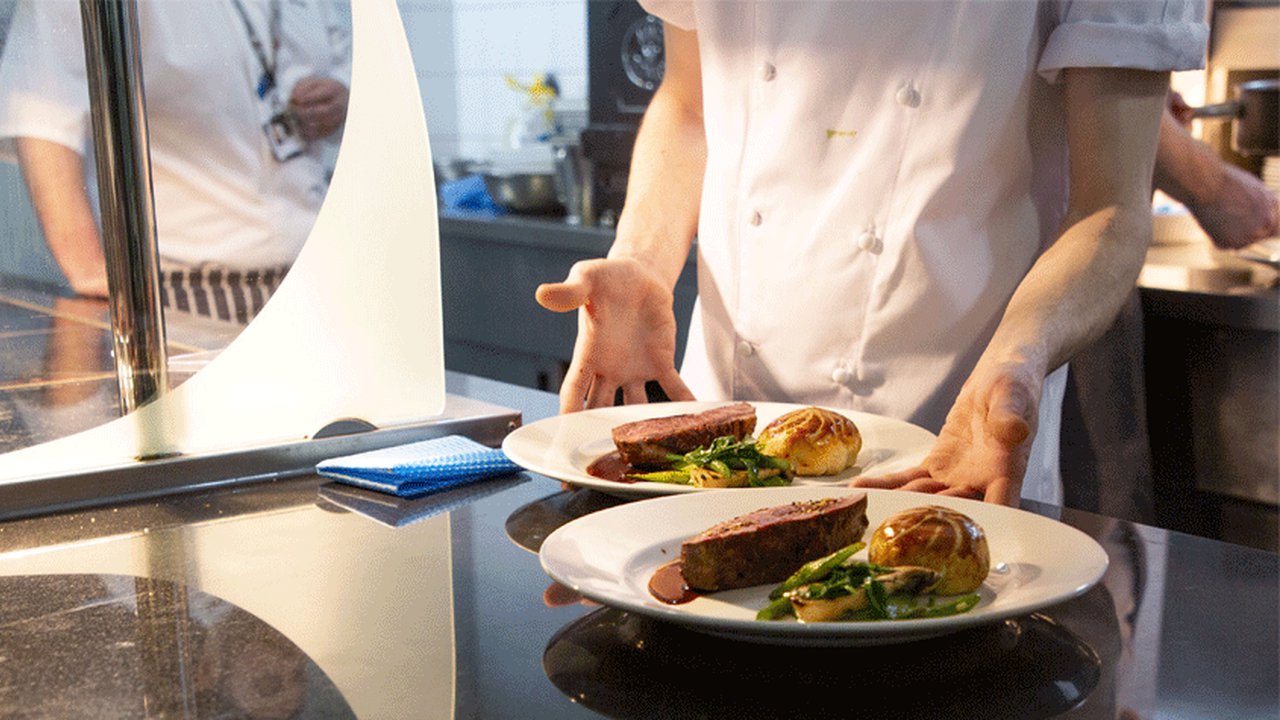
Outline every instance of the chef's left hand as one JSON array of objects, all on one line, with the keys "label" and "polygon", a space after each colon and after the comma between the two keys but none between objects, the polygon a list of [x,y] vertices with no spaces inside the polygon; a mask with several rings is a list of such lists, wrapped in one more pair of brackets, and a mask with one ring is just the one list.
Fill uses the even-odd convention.
[{"label": "chef's left hand", "polygon": [[311,76],[299,80],[294,87],[289,100],[289,108],[298,121],[299,131],[304,140],[311,141],[327,137],[339,129],[345,120],[348,100],[348,88],[340,82],[329,77]]},{"label": "chef's left hand", "polygon": [[855,487],[907,490],[973,498],[1008,505],[1017,505],[1036,425],[1043,375],[1022,364],[1002,363],[989,368],[979,367],[964,385],[931,451],[920,466],[890,475],[854,480]]}]

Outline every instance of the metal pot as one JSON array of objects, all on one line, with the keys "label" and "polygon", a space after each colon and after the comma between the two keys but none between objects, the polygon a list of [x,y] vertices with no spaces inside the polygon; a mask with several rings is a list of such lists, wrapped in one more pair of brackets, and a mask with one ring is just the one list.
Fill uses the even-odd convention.
[{"label": "metal pot", "polygon": [[1203,118],[1228,119],[1233,121],[1232,147],[1238,154],[1252,156],[1264,156],[1280,154],[1280,141],[1277,137],[1280,114],[1277,109],[1280,104],[1280,79],[1262,79],[1241,83],[1236,88],[1236,100],[1193,109],[1192,117]]},{"label": "metal pot", "polygon": [[555,178],[553,173],[512,173],[496,174],[491,173],[483,175],[487,190],[495,202],[510,212],[528,214],[549,214],[563,211],[563,207],[557,197]]}]

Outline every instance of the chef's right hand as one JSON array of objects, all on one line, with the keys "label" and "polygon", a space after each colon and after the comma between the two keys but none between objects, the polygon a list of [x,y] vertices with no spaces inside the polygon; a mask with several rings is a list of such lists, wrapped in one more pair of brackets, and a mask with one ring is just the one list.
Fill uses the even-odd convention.
[{"label": "chef's right hand", "polygon": [[671,400],[693,400],[694,396],[679,376],[674,365],[676,333],[672,291],[651,271],[638,261],[628,258],[582,260],[575,264],[564,282],[543,284],[537,289],[536,299],[544,307],[557,313],[579,309],[579,327],[572,360],[560,392],[561,413],[613,405],[616,391],[620,388],[626,404],[646,402],[645,382],[655,379]]}]

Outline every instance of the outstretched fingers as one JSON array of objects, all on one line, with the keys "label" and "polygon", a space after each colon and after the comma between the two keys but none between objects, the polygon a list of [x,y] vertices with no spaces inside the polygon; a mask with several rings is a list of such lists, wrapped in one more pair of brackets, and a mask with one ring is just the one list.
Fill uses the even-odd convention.
[{"label": "outstretched fingers", "polygon": [[556,312],[568,312],[579,308],[586,302],[588,295],[587,287],[585,283],[566,280],[565,282],[553,283],[546,283],[538,286],[535,292],[535,298],[540,305],[549,310]]},{"label": "outstretched fingers", "polygon": [[589,300],[593,287],[591,266],[591,261],[580,261],[572,266],[568,275],[564,281],[555,283],[546,283],[539,285],[535,291],[535,298],[540,305],[555,312],[566,312],[580,308]]},{"label": "outstretched fingers", "polygon": [[987,413],[986,424],[988,433],[1002,446],[1012,448],[1020,445],[1028,439],[1032,431],[1029,419],[1032,411],[1033,401],[1025,387],[1011,383],[1005,383],[995,391]]},{"label": "outstretched fingers", "polygon": [[560,390],[560,413],[565,414],[583,410],[588,392],[591,390],[593,375],[588,371],[584,370],[579,360],[575,357],[570,366]]},{"label": "outstretched fingers", "polygon": [[656,380],[671,401],[692,401],[696,399],[693,393],[687,386],[674,368],[671,368]]},{"label": "outstretched fingers", "polygon": [[618,384],[596,374],[592,381],[591,387],[586,396],[586,408],[610,407],[614,406]]},{"label": "outstretched fingers", "polygon": [[853,487],[883,489],[899,489],[914,481],[929,477],[929,471],[922,466],[917,466],[904,471],[876,477],[860,477],[849,483]]}]

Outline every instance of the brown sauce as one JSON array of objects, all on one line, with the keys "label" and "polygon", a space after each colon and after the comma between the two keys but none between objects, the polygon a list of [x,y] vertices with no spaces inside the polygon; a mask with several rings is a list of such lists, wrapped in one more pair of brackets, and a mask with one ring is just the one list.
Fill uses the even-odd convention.
[{"label": "brown sauce", "polygon": [[609,481],[632,484],[638,481],[627,476],[636,470],[632,465],[622,460],[619,452],[615,450],[595,460],[587,467],[586,472],[593,477]]},{"label": "brown sauce", "polygon": [[656,599],[664,603],[673,605],[688,603],[700,596],[699,593],[689,588],[682,574],[681,560],[674,560],[659,567],[654,573],[649,582],[648,587],[650,594]]}]

